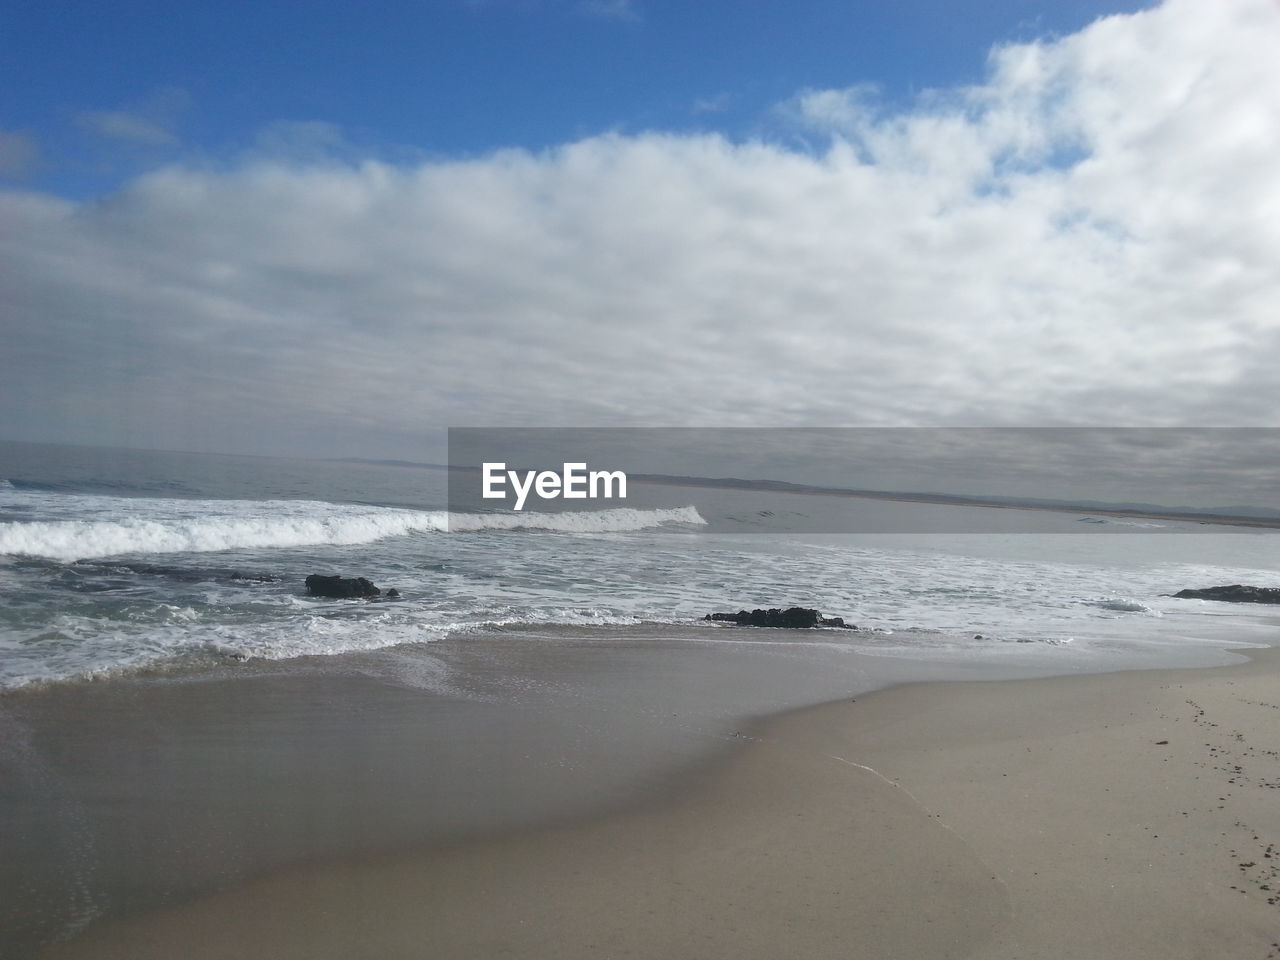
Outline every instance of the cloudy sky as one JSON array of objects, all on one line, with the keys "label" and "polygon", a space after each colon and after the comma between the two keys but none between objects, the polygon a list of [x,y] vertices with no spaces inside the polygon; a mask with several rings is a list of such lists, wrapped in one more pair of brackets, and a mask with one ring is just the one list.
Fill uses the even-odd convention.
[{"label": "cloudy sky", "polygon": [[1280,3],[1270,0],[916,2],[671,0],[390,0],[336,5],[265,0],[249,5],[141,2],[6,4],[0,24],[0,438],[253,453],[433,457],[448,426],[1275,426],[1280,386]]}]

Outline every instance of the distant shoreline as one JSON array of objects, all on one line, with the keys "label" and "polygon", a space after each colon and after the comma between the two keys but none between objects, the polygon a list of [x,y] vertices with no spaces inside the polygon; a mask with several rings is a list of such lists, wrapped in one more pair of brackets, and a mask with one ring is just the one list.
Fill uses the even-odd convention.
[{"label": "distant shoreline", "polygon": [[[1150,509],[1129,505],[1003,497],[989,497],[923,492],[881,491],[799,484],[786,481],[704,477],[637,473],[628,473],[629,481],[645,485],[766,492],[952,506],[982,507],[1091,515],[1269,529],[1280,529],[1280,515],[1271,517],[1154,507]],[[481,468],[409,461],[359,458],[326,458],[328,462],[350,463],[477,474]]]}]

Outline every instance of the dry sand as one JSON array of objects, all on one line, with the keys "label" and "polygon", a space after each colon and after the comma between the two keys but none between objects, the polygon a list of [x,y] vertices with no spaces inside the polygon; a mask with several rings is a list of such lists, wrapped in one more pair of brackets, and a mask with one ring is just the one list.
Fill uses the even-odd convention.
[{"label": "dry sand", "polygon": [[309,958],[703,958],[1121,958],[1280,959],[1280,651],[1267,649],[1245,666],[1012,681],[916,684],[785,715],[744,731],[743,749],[705,768],[667,799],[624,814],[384,857],[295,868],[164,911],[102,924],[44,956],[52,958]]}]

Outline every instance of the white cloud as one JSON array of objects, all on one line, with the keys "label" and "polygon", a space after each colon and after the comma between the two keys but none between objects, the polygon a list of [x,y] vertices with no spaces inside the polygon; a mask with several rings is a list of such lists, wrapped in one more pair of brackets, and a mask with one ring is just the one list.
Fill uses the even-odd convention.
[{"label": "white cloud", "polygon": [[80,114],[77,119],[81,127],[100,136],[111,139],[128,141],[152,145],[166,145],[176,142],[176,138],[172,132],[156,122],[126,111],[88,111]]},{"label": "white cloud", "polygon": [[1280,330],[1280,64],[1280,8],[1269,0],[1173,1],[1141,14],[1104,19],[1072,37],[996,49],[986,85],[928,95],[909,111],[889,111],[864,89],[805,92],[788,109],[828,142],[817,150],[665,134],[596,137],[543,154],[509,151],[474,160],[413,166],[260,159],[223,171],[168,168],[139,179],[115,195],[83,206],[12,191],[0,200],[5,369],[0,371],[0,403],[35,434],[68,437],[72,421],[106,440],[298,452],[389,451],[436,426],[469,424],[834,425],[920,424],[1271,425],[1279,398],[1274,373]]},{"label": "white cloud", "polygon": [[579,0],[576,9],[580,12],[589,16],[605,19],[612,19],[630,21],[638,21],[640,17],[634,0]]},{"label": "white cloud", "polygon": [[0,129],[0,177],[19,178],[26,176],[34,169],[40,158],[40,151],[38,143],[31,135],[22,132]]},{"label": "white cloud", "polygon": [[339,125],[321,121],[282,121],[271,124],[259,131],[254,144],[253,159],[269,158],[273,160],[303,164],[320,162],[348,155],[354,150],[346,141]]},{"label": "white cloud", "polygon": [[715,95],[696,98],[691,105],[691,112],[698,114],[709,114],[722,113],[731,107],[734,98],[728,93],[720,93]]},{"label": "white cloud", "polygon": [[178,119],[190,104],[190,96],[181,88],[167,87],[155,90],[140,104],[126,109],[91,111],[83,111],[76,116],[76,121],[82,129],[108,139],[150,146],[166,146],[178,143],[175,129]]}]

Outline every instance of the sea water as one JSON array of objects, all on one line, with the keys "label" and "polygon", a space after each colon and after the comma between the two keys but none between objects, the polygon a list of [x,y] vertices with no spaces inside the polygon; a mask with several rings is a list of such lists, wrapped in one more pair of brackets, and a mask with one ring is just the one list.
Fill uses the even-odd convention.
[{"label": "sea water", "polygon": [[[211,663],[327,656],[501,632],[509,643],[544,643],[559,630],[593,628],[614,633],[662,628],[663,636],[705,645],[707,631],[683,631],[709,612],[763,606],[807,605],[857,625],[857,631],[820,630],[792,640],[822,649],[919,660],[1029,664],[1048,672],[1211,660],[1233,644],[1271,641],[1266,609],[1172,598],[1177,589],[1225,583],[1280,584],[1280,543],[1276,531],[1080,514],[884,502],[793,494],[634,485],[627,505],[528,516],[505,511],[447,513],[447,471],[406,465],[96,449],[8,443],[0,452],[0,688],[110,676],[133,671],[199,669]],[[306,596],[302,581],[311,573],[362,576],[401,595],[397,600],[335,601]],[[864,513],[870,533],[834,535],[852,510]]]},{"label": "sea water", "polygon": [[[563,819],[660,795],[685,772],[732,747],[757,716],[914,680],[1009,677],[1223,662],[1278,635],[1269,608],[1173,598],[1177,589],[1227,583],[1280,584],[1280,542],[1273,531],[1145,519],[632,484],[625,505],[516,517],[509,511],[446,512],[446,471],[421,467],[0,443],[0,823],[0,953],[21,957],[99,920],[166,905],[293,864],[364,855]],[[816,607],[858,629],[770,630],[703,622],[706,612],[789,605]],[[305,595],[309,573],[365,576],[400,599],[330,600]]]}]

